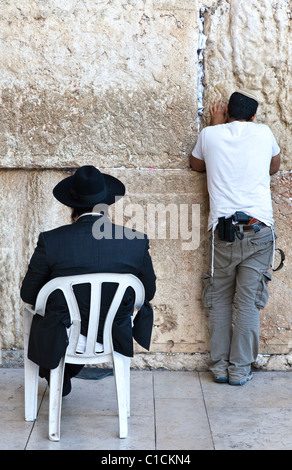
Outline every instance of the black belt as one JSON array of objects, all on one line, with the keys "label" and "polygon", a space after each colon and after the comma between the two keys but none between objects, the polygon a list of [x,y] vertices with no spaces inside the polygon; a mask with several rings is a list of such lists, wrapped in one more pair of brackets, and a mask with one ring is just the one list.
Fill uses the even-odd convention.
[{"label": "black belt", "polygon": [[252,230],[256,232],[260,230],[261,228],[266,227],[266,226],[267,225],[262,222],[256,222],[254,223],[249,225],[245,225],[241,226],[243,231],[245,232],[250,231]]}]

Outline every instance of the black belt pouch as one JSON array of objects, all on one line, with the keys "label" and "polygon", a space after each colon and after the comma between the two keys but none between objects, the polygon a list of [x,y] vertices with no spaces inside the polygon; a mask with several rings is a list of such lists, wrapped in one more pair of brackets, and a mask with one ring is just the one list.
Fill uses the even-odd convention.
[{"label": "black belt pouch", "polygon": [[232,221],[232,217],[228,218],[222,217],[218,219],[218,236],[220,240],[223,240],[229,242],[233,242],[235,239],[234,227]]}]

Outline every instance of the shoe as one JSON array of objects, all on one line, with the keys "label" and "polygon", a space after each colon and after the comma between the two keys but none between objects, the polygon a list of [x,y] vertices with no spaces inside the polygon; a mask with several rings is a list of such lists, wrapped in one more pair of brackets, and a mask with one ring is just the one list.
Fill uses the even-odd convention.
[{"label": "shoe", "polygon": [[229,381],[229,384],[235,386],[240,386],[245,385],[248,381],[252,380],[253,376],[252,372],[250,371],[248,375],[241,381],[237,382]]},{"label": "shoe", "polygon": [[67,396],[71,391],[71,381],[70,379],[65,381],[63,385],[62,396],[63,397]]},{"label": "shoe", "polygon": [[214,376],[214,381],[217,383],[228,383],[228,377],[222,377]]}]

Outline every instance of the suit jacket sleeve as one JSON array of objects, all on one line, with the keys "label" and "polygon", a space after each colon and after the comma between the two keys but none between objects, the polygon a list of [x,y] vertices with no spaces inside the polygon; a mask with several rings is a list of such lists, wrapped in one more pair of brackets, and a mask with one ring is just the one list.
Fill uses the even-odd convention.
[{"label": "suit jacket sleeve", "polygon": [[133,336],[136,341],[144,348],[148,350],[150,349],[150,345],[153,325],[153,310],[149,302],[153,298],[155,294],[156,288],[156,278],[153,267],[151,258],[149,252],[149,242],[147,238],[147,241],[143,263],[143,268],[142,272],[139,277],[143,284],[145,289],[145,299],[144,304],[136,315],[134,319],[134,323],[132,331]]},{"label": "suit jacket sleeve", "polygon": [[145,297],[148,301],[152,300],[155,294],[156,290],[156,276],[154,272],[152,261],[149,252],[149,242],[147,238],[147,240],[144,256],[142,271],[139,275],[139,277],[144,286],[145,290]]},{"label": "suit jacket sleeve", "polygon": [[28,268],[27,272],[23,280],[20,293],[23,301],[29,304],[34,305],[38,294],[41,288],[50,280],[50,276],[51,272],[47,259],[44,238],[42,234],[40,234],[35,250],[31,258]]}]

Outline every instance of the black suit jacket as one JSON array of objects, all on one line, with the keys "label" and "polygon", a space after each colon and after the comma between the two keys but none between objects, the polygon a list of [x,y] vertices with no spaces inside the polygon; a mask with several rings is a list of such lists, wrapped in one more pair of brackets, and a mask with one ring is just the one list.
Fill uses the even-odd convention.
[{"label": "black suit jacket", "polygon": [[[98,272],[129,273],[133,274],[141,280],[145,289],[145,304],[142,312],[140,324],[136,324],[134,330],[137,334],[137,341],[145,347],[150,343],[153,315],[149,302],[154,296],[156,288],[155,281],[156,280],[149,252],[149,243],[146,235],[136,232],[124,227],[112,224],[106,216],[85,215],[80,217],[75,223],[57,228],[40,234],[37,245],[30,261],[21,289],[21,297],[24,302],[34,305],[39,291],[49,280],[57,277]],[[65,353],[68,343],[66,328],[70,326],[70,319],[67,306],[62,292],[57,290],[49,296],[46,308],[45,316],[35,315],[32,324],[29,343],[28,356],[32,361],[45,368],[50,369],[57,367],[61,358]],[[115,350],[127,356],[133,356],[133,342],[131,318],[134,306],[134,293],[132,288],[128,288],[114,321],[112,333]],[[90,286],[83,284],[74,288],[81,315],[81,333],[87,335],[90,291]],[[101,316],[97,341],[102,341],[102,331],[106,313],[114,294],[116,286],[112,284],[105,284],[102,293]],[[143,328],[143,311],[147,328]],[[95,238],[101,233],[99,239]]]}]

